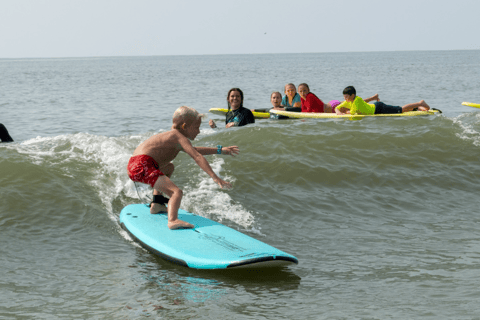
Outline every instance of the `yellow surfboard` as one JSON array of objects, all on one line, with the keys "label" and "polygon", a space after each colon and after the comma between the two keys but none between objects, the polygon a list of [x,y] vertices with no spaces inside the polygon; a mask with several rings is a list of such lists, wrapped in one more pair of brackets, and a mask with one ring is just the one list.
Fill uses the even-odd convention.
[{"label": "yellow surfboard", "polygon": [[[225,116],[227,114],[228,110],[229,109],[219,108],[213,108],[209,109],[209,112],[214,114],[219,115]],[[263,119],[268,118],[270,117],[270,113],[266,112],[252,112],[254,116],[255,119]]]},{"label": "yellow surfboard", "polygon": [[480,104],[468,102],[464,102],[461,104],[467,106],[471,107],[480,108]]},{"label": "yellow surfboard", "polygon": [[316,113],[294,112],[286,111],[270,110],[270,113],[286,116],[290,118],[305,119],[307,118],[312,119],[337,119],[335,118],[343,119],[351,119],[355,120],[368,117],[398,117],[413,116],[432,115],[437,113],[441,113],[441,110],[432,109],[428,111],[412,111],[403,113],[393,114],[385,114],[363,115],[338,115],[334,113]]}]

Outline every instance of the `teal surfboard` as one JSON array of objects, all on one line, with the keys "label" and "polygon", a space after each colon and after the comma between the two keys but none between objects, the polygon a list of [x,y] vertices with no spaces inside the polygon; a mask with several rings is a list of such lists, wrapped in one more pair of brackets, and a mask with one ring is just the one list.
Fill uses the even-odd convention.
[{"label": "teal surfboard", "polygon": [[168,221],[166,214],[150,214],[148,206],[141,204],[132,204],[125,207],[120,214],[120,224],[129,234],[132,238],[148,250],[171,262],[194,269],[222,269],[245,268],[279,267],[298,263],[298,259],[291,255],[240,232],[214,221],[180,209],[178,218],[192,224],[196,227],[192,229],[184,229],[170,230],[167,225]]}]

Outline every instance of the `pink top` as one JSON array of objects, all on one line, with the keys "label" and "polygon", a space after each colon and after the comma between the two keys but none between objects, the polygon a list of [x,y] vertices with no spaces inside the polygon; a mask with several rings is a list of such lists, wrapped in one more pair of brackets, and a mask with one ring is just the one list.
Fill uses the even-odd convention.
[{"label": "pink top", "polygon": [[340,101],[336,100],[332,100],[329,102],[330,106],[331,104],[332,110],[336,109],[334,108],[340,104]]}]

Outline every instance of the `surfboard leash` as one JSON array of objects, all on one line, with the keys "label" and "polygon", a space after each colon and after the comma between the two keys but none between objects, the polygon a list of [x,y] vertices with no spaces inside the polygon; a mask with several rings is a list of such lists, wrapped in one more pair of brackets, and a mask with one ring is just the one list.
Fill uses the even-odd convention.
[{"label": "surfboard leash", "polygon": [[168,204],[169,198],[168,198],[163,195],[153,195],[153,199],[146,198],[147,201],[145,201],[145,198],[141,197],[137,187],[137,182],[134,182],[135,188],[138,198],[142,201],[145,206],[150,207],[151,207],[152,203],[162,204],[164,205]]},{"label": "surfboard leash", "polygon": [[137,182],[134,181],[134,184],[136,192],[138,197],[142,202],[145,206],[150,207],[152,201],[151,200],[147,198],[147,199],[146,203],[144,200],[146,200],[141,196],[140,195],[139,191],[138,193]]}]

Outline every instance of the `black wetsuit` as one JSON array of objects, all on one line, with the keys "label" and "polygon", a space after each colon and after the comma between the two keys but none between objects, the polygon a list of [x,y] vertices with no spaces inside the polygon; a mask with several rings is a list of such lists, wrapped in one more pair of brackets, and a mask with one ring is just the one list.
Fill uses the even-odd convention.
[{"label": "black wetsuit", "polygon": [[0,140],[3,142],[13,142],[13,140],[9,134],[6,128],[3,124],[0,123]]},{"label": "black wetsuit", "polygon": [[235,123],[235,126],[243,126],[251,123],[255,123],[255,120],[253,114],[251,110],[247,109],[242,106],[238,109],[229,111],[226,116],[226,124],[233,122]]},{"label": "black wetsuit", "polygon": [[[284,111],[297,112],[301,112],[301,107],[284,107]],[[280,115],[272,113],[270,115],[271,120],[272,119],[289,119],[289,117],[287,116]]]}]

